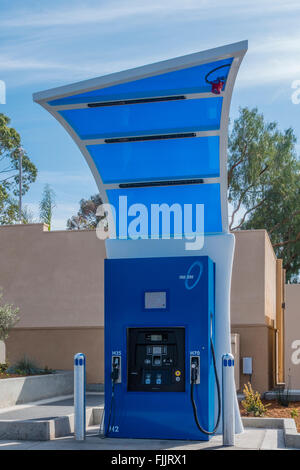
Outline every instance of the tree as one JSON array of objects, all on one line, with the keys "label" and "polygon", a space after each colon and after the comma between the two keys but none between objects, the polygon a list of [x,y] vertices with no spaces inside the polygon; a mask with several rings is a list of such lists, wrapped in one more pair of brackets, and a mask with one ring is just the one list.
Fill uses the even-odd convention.
[{"label": "tree", "polygon": [[[19,216],[16,210],[16,202],[14,198],[19,195],[19,154],[21,147],[21,140],[20,136],[16,130],[9,126],[11,120],[5,115],[0,112],[0,224],[9,224],[18,220]],[[22,159],[22,194],[24,195],[28,190],[31,184],[36,180],[37,172],[36,166],[32,163],[27,154],[23,150]]]},{"label": "tree", "polygon": [[18,314],[19,310],[19,308],[15,308],[13,305],[5,303],[6,304],[2,304],[3,292],[1,288],[0,291],[0,340],[4,341],[8,338],[8,334],[10,330],[19,320]]},{"label": "tree", "polygon": [[287,279],[294,281],[299,273],[300,265],[300,164],[295,151],[296,138],[292,129],[281,132],[276,122],[266,123],[262,114],[259,114],[257,109],[242,108],[239,116],[234,122],[229,139],[228,152],[228,183],[229,201],[233,208],[229,223],[231,231],[243,229],[266,229],[269,233],[273,247],[277,256],[283,259],[283,265],[287,272]]},{"label": "tree", "polygon": [[23,224],[27,224],[34,223],[34,216],[32,211],[26,206],[22,209],[22,222]]},{"label": "tree", "polygon": [[42,199],[39,206],[40,212],[40,221],[48,225],[48,229],[50,232],[52,219],[53,214],[53,210],[56,205],[55,202],[55,193],[48,183],[46,184],[43,192]]},{"label": "tree", "polygon": [[[11,224],[14,222],[19,221],[19,206],[18,201],[12,198],[9,198],[7,202],[6,210],[2,213],[0,213],[0,225],[4,225]],[[26,206],[25,205],[22,209],[21,214],[21,220],[22,224],[26,224],[33,223],[34,221],[34,216],[31,210]]]},{"label": "tree", "polygon": [[91,230],[96,229],[98,222],[104,217],[96,216],[96,211],[98,207],[102,204],[102,200],[99,194],[95,194],[97,195],[93,195],[88,199],[80,199],[80,208],[76,216],[72,216],[67,222],[67,230],[82,230],[86,229]]}]

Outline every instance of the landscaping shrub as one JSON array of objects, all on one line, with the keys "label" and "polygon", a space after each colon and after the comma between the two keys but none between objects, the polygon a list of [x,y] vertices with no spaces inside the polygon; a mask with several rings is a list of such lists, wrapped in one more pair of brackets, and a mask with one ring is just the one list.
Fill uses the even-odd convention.
[{"label": "landscaping shrub", "polygon": [[15,308],[13,305],[5,303],[5,304],[2,303],[3,295],[3,291],[1,287],[0,289],[0,340],[5,341],[8,337],[9,332],[12,328],[19,320],[20,319],[18,315],[17,315],[19,311],[19,308]]},{"label": "landscaping shrub", "polygon": [[258,391],[254,392],[250,383],[249,382],[247,386],[245,383],[243,391],[245,398],[241,403],[247,414],[251,414],[254,416],[262,416],[266,413],[268,405],[264,405],[261,400],[261,396]]},{"label": "landscaping shrub", "polygon": [[48,368],[46,365],[44,369],[43,369],[38,366],[35,361],[25,356],[24,357],[11,366],[6,369],[6,371],[10,374],[28,375],[32,375],[49,374],[54,372],[53,370]]},{"label": "landscaping shrub", "polygon": [[6,373],[6,372],[8,368],[8,364],[6,363],[0,363],[0,374]]},{"label": "landscaping shrub", "polygon": [[291,418],[295,419],[295,418],[299,416],[298,410],[295,408],[293,408],[290,412]]},{"label": "landscaping shrub", "polygon": [[11,374],[30,375],[40,374],[40,369],[34,361],[24,356],[24,357],[11,366],[7,369],[7,372]]}]

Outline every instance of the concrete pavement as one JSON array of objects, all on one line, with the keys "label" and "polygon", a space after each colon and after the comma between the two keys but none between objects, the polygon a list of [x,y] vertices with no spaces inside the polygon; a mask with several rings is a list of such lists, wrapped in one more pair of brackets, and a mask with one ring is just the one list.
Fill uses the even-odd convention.
[{"label": "concrete pavement", "polygon": [[100,438],[98,434],[99,430],[99,425],[88,428],[86,441],[80,442],[76,442],[73,435],[48,441],[41,442],[33,441],[0,441],[0,450],[82,450],[135,450],[139,451],[148,450],[161,450],[182,451],[207,449],[214,450],[284,450],[285,448],[283,437],[283,431],[280,429],[269,429],[247,428],[244,433],[236,436],[234,447],[222,447],[222,435],[215,436],[208,442],[185,441],[144,439],[122,439]]},{"label": "concrete pavement", "polygon": [[[70,430],[58,437],[50,440],[20,440],[16,437],[3,436],[3,440],[0,440],[0,450],[81,450],[135,450],[139,451],[148,450],[178,450],[182,451],[207,449],[216,450],[285,450],[283,428],[276,428],[270,424],[264,428],[253,427],[254,421],[250,427],[246,427],[243,434],[235,435],[235,447],[222,447],[222,435],[214,436],[209,442],[174,440],[140,439],[116,439],[99,437],[99,424],[88,427],[86,440],[82,442],[76,442]],[[16,406],[5,410],[0,410],[0,422],[10,421],[19,426],[21,420],[32,423],[50,420],[60,419],[73,413],[73,396],[38,402],[32,404]],[[102,412],[104,393],[93,393],[86,396],[87,409],[97,409]],[[94,423],[100,421],[100,414]]]},{"label": "concrete pavement", "polygon": [[[26,405],[19,405],[6,409],[0,409],[0,420],[43,420],[57,417],[71,415],[74,411],[74,400],[73,395],[59,399],[45,400]],[[96,407],[104,405],[104,393],[88,393],[86,396],[86,407]]]},{"label": "concrete pavement", "polygon": [[[0,440],[35,441],[43,441],[69,435],[74,431],[74,401],[73,396],[68,396],[34,403],[25,405],[18,405],[5,410],[0,410]],[[103,393],[86,394],[86,420],[87,426],[99,424],[102,416],[104,399]]]}]

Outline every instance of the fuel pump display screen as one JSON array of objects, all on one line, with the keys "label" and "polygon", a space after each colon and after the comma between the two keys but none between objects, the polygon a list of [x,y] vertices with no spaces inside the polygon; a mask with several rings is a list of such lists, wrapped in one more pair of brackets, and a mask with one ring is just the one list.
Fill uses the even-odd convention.
[{"label": "fuel pump display screen", "polygon": [[162,340],[162,335],[150,335],[150,341],[157,341],[161,342]]},{"label": "fuel pump display screen", "polygon": [[128,373],[128,391],[155,391],[168,392],[172,391],[177,392],[185,391],[185,329],[180,327],[173,328],[127,328]]},{"label": "fuel pump display screen", "polygon": [[166,301],[167,296],[165,291],[160,291],[162,292],[155,291],[157,292],[145,292],[145,300],[144,305],[145,309],[166,309],[167,305],[166,306],[167,299]]}]

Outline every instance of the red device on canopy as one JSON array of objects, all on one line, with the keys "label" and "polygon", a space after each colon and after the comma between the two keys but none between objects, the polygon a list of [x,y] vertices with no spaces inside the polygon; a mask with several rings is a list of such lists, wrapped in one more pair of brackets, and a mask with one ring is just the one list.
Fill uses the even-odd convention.
[{"label": "red device on canopy", "polygon": [[211,85],[211,92],[215,94],[220,94],[222,91],[225,84],[226,78],[227,77],[221,76],[223,77],[218,77],[213,80],[209,80],[208,77],[214,72],[222,68],[226,67],[230,67],[231,64],[225,64],[215,68],[209,72],[207,74],[205,77],[206,84],[207,83]]},{"label": "red device on canopy", "polygon": [[220,94],[223,88],[225,82],[220,79],[217,79],[211,83],[212,87],[211,91],[215,94]]}]

